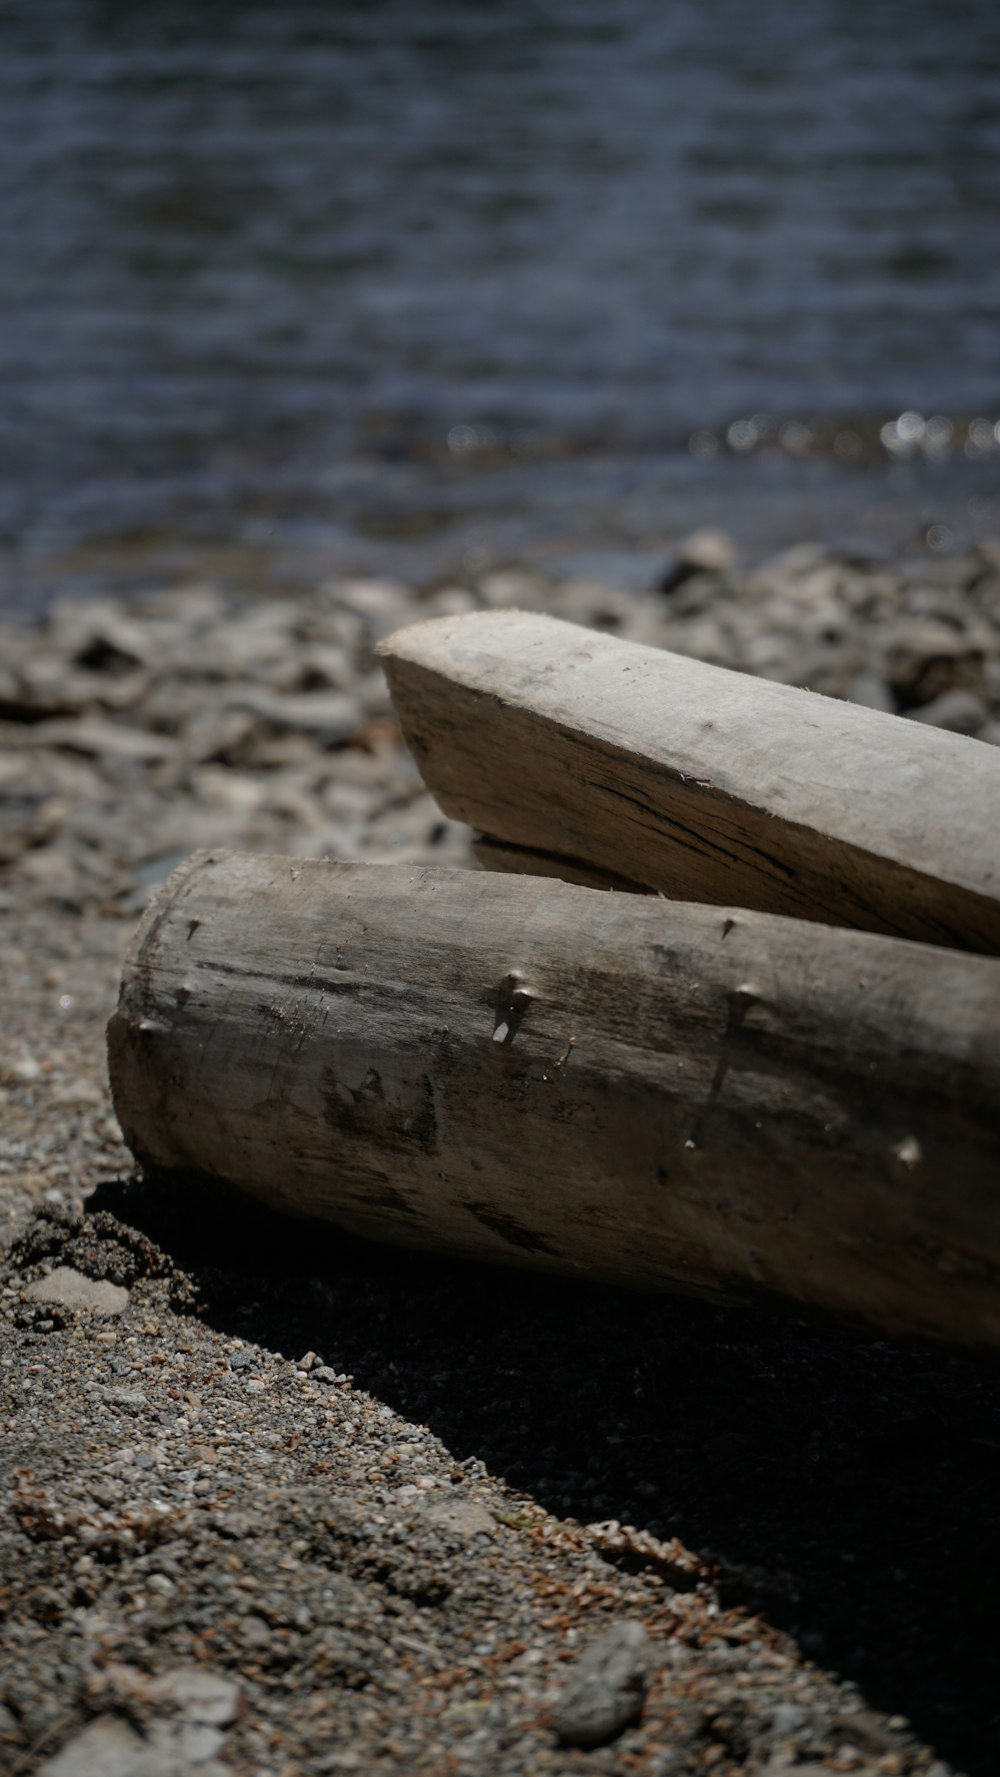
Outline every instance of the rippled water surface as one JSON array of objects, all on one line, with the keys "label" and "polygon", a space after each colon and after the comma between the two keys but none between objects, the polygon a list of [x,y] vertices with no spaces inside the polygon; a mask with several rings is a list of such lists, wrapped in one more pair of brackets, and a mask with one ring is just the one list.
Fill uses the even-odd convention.
[{"label": "rippled water surface", "polygon": [[638,570],[692,522],[727,524],[753,548],[805,533],[871,535],[898,545],[934,526],[941,543],[1000,528],[1000,217],[1000,14],[991,1],[689,0],[386,0],[227,4],[210,0],[10,0],[0,12],[0,215],[6,247],[0,277],[0,539],[6,596],[25,603],[57,584],[202,569],[268,583],[343,566],[431,568],[534,556],[553,562],[612,557]]}]

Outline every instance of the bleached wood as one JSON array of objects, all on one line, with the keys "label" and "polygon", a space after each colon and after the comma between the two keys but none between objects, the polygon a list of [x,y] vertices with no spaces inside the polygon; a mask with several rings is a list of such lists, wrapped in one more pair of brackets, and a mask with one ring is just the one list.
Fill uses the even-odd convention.
[{"label": "bleached wood", "polygon": [[325,1218],[370,1238],[650,1287],[673,1286],[726,1299],[767,1292],[900,1332],[1000,1346],[1000,961],[759,914],[581,889],[535,878],[201,853],[174,873],[151,907],[129,951],[108,1044],[115,1106],[130,1147],[147,1168],[215,1175],[286,1211]]},{"label": "bleached wood", "polygon": [[399,631],[381,646],[382,659],[403,731],[426,781],[447,814],[499,841],[567,858],[679,898],[743,906],[986,952],[1000,951],[1000,750],[971,739],[526,613],[505,611],[431,620]]}]

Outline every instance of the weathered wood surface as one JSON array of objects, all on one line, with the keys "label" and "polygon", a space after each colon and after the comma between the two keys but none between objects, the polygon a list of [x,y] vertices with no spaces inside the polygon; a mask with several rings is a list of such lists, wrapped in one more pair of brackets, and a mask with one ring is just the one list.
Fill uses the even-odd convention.
[{"label": "weathered wood surface", "polygon": [[899,1332],[1000,1346],[1000,961],[760,914],[591,891],[535,878],[228,855],[198,854],[169,878],[130,948],[108,1045],[115,1106],[129,1145],[146,1167],[213,1174],[286,1211],[326,1218],[368,1238],[647,1286],[671,1286],[728,1299],[765,1291]]},{"label": "weathered wood surface", "polygon": [[542,876],[594,889],[640,894],[651,892],[638,884],[609,871],[605,871],[556,854],[513,845],[481,835],[472,841],[472,852],[478,867],[492,872]]},{"label": "weathered wood surface", "polygon": [[447,814],[500,841],[563,857],[682,899],[726,903],[991,953],[1000,951],[1000,750],[969,738],[581,629],[548,617],[505,611],[431,620],[399,631],[381,646],[382,659],[405,735],[429,787]]}]

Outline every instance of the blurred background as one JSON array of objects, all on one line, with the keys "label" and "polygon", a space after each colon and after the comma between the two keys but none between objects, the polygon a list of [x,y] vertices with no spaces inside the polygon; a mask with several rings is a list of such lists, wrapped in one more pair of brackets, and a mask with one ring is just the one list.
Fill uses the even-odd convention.
[{"label": "blurred background", "polygon": [[476,574],[517,562],[646,582],[674,539],[696,525],[722,526],[751,558],[799,538],[944,553],[1000,531],[1000,14],[990,0],[756,0],[363,0],[246,0],[7,0],[0,13],[0,223],[7,246],[0,281],[0,597],[9,608],[39,609],[54,591],[137,586],[200,575],[255,589],[295,589],[326,573]]}]

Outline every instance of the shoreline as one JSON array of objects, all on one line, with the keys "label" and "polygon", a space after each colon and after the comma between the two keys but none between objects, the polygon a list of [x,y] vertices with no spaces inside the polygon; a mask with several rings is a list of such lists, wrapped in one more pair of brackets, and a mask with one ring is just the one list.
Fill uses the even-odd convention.
[{"label": "shoreline", "polygon": [[995,743],[1000,742],[1000,544],[983,544],[957,557],[903,559],[894,566],[800,544],[744,573],[727,537],[700,531],[679,547],[652,591],[510,569],[424,592],[392,580],[331,581],[306,596],[246,601],[198,584],[121,601],[64,599],[36,624],[0,619],[0,789],[12,811],[0,836],[0,859],[16,902],[22,891],[63,906],[136,913],[172,863],[203,844],[387,861],[456,862],[467,854],[466,834],[439,815],[400,743],[374,648],[384,635],[418,618],[514,605],[546,612],[632,639],[933,723]]}]

